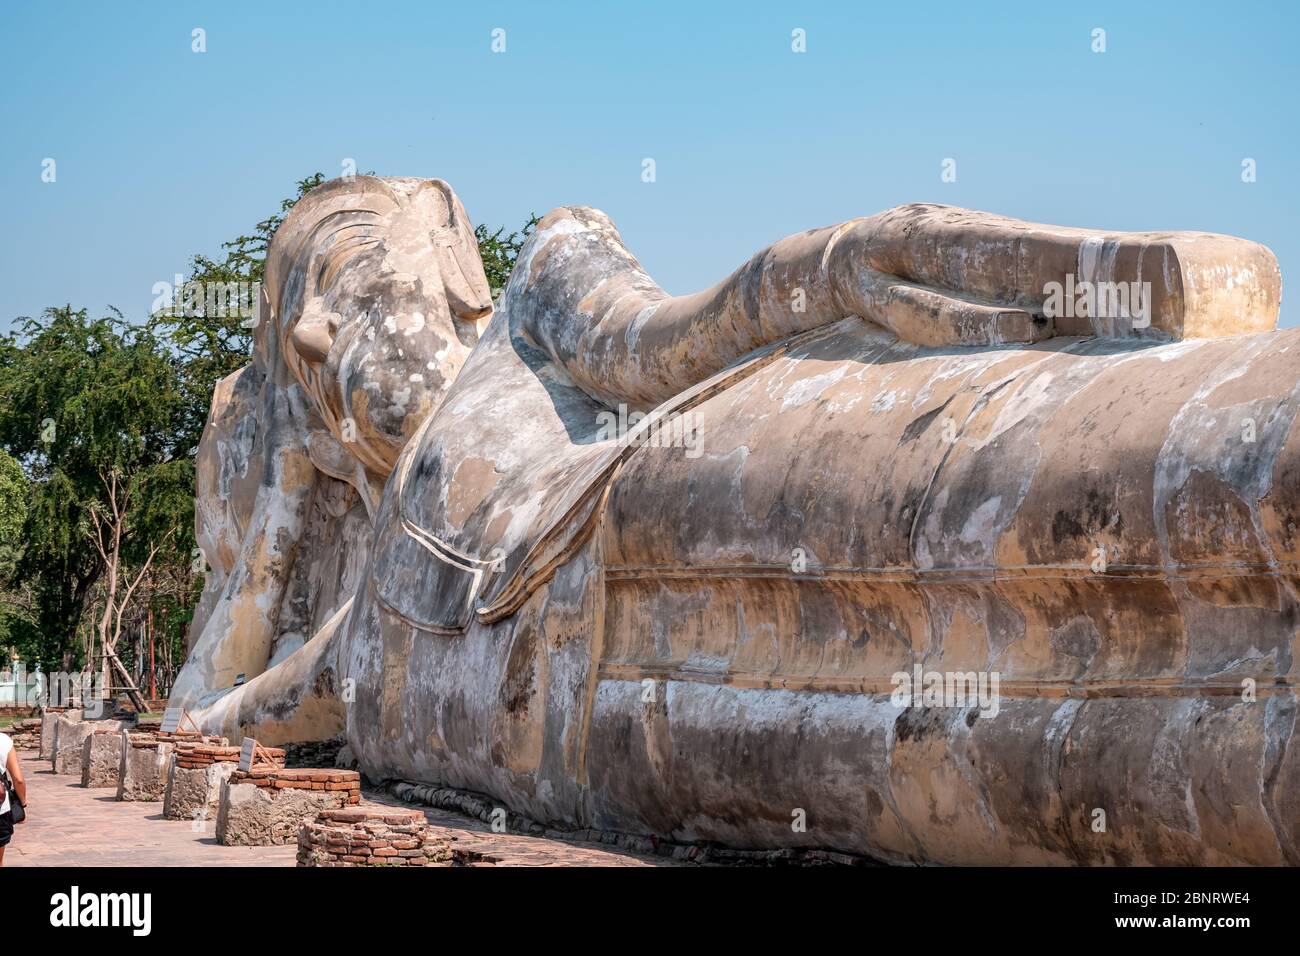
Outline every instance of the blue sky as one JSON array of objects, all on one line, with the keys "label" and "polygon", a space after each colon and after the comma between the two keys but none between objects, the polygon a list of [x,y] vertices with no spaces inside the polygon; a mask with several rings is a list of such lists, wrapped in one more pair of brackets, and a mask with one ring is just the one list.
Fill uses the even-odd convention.
[{"label": "blue sky", "polygon": [[[787,234],[912,201],[946,202],[1034,220],[1111,229],[1195,229],[1243,235],[1271,246],[1287,279],[1300,272],[1297,117],[1299,5],[1292,3],[763,3],[222,2],[5,2],[0,7],[0,175],[0,326],[64,301],[100,313],[111,303],[136,320],[149,310],[153,286],[271,213],[296,180],[316,170],[338,176],[345,158],[379,174],[441,176],[453,184],[476,222],[516,227],[528,214],[575,202],[610,213],[633,252],[669,292],[688,292],[717,281],[756,250]],[[1300,311],[1284,293],[1283,325],[1300,324]],[[957,159],[957,182],[940,182],[941,161]],[[191,52],[191,30],[205,29],[207,53]],[[490,51],[492,29],[506,30],[506,53]],[[790,51],[794,28],[806,30],[807,53]],[[1257,182],[1241,182],[1241,162],[1256,159]],[[1106,30],[1106,53],[1091,52],[1091,31]],[[656,160],[656,182],[641,182],[642,159]],[[41,182],[45,158],[56,159],[57,181]]]}]

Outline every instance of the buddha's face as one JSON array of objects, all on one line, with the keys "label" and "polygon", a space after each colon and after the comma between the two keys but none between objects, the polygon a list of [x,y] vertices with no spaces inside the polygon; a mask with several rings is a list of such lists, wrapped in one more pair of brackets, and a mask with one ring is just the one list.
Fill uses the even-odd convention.
[{"label": "buddha's face", "polygon": [[440,180],[358,178],[324,184],[300,201],[277,232],[268,255],[268,291],[284,361],[313,399],[324,424],[375,476],[389,473],[402,446],[439,403],[468,356],[493,308],[469,217],[449,186]]}]

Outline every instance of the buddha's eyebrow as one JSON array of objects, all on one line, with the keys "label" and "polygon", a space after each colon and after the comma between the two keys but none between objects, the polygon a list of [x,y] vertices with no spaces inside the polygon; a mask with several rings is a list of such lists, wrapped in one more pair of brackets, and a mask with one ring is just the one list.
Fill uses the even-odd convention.
[{"label": "buddha's eyebrow", "polygon": [[366,249],[380,244],[381,240],[378,236],[370,235],[369,224],[350,224],[341,228],[328,239],[329,246],[319,256],[316,277],[316,295],[323,295],[341,269],[355,256]]}]

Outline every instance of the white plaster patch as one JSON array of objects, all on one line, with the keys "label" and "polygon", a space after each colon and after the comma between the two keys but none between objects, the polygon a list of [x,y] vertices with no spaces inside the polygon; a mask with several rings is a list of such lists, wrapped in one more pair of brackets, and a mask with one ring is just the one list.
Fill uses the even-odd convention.
[{"label": "white plaster patch", "polygon": [[820,397],[824,391],[842,379],[848,371],[848,363],[838,363],[828,371],[810,377],[797,380],[787,390],[781,406],[780,412],[803,405]]},{"label": "white plaster patch", "polygon": [[882,413],[891,410],[899,400],[906,394],[905,390],[901,392],[898,390],[891,390],[878,394],[874,399],[871,407],[871,411],[877,413]]},{"label": "white plaster patch", "polygon": [[993,539],[998,530],[995,524],[1001,505],[1001,496],[995,496],[982,504],[970,514],[960,534],[960,539],[965,543],[977,543],[982,545],[990,552],[993,546]]}]

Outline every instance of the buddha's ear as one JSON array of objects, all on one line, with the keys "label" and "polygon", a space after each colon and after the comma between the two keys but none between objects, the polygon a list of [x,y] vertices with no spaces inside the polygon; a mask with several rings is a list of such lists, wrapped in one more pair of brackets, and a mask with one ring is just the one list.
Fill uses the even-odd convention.
[{"label": "buddha's ear", "polygon": [[452,312],[459,320],[474,321],[491,313],[493,307],[490,289],[479,253],[473,226],[466,211],[448,183],[435,178],[429,182],[434,186],[440,208],[433,238],[445,293]]}]

